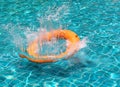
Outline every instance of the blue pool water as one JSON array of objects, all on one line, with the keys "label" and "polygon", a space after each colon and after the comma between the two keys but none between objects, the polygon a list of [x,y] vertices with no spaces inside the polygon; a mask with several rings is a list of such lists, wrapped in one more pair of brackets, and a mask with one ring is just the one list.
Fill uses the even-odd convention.
[{"label": "blue pool water", "polygon": [[[120,1],[118,0],[55,0],[57,1],[51,0],[0,0],[0,87],[120,87]],[[20,58],[18,55],[19,51],[18,45],[24,44],[25,40],[26,40],[25,35],[28,32],[33,32],[37,31],[42,28],[48,28],[46,29],[52,28],[56,29],[60,27],[71,30],[77,33],[81,39],[87,37],[89,41],[86,48],[82,49],[77,53],[69,60],[62,60],[54,63],[38,64],[30,62],[28,60]],[[21,37],[24,38],[21,41]]]}]

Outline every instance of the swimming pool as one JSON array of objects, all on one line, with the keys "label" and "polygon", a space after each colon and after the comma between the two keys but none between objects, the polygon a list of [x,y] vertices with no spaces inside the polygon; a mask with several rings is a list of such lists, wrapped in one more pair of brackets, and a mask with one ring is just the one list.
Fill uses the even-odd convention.
[{"label": "swimming pool", "polygon": [[[55,0],[57,1],[51,0],[0,0],[0,87],[120,87],[120,1],[118,0],[60,0]],[[19,35],[24,37],[23,33],[36,31],[42,28],[42,27],[46,28],[50,27],[56,29],[60,27],[71,30],[77,33],[82,40],[85,37],[87,37],[89,41],[86,48],[82,49],[72,58],[68,60],[62,60],[58,62],[53,63],[41,64],[37,64],[29,62],[28,60],[22,59],[18,56],[19,50],[13,40],[17,40],[17,45],[25,39],[20,40]],[[79,63],[78,58],[80,61]]]}]

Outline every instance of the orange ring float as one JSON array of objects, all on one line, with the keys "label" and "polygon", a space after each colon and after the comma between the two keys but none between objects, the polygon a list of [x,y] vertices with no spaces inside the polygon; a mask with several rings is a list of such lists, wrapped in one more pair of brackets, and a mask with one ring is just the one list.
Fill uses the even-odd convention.
[{"label": "orange ring float", "polygon": [[[31,61],[34,62],[39,63],[54,62],[58,60],[59,59],[63,59],[61,58],[66,57],[68,58],[74,54],[79,50],[78,44],[77,44],[80,40],[80,39],[77,34],[69,30],[65,30],[57,29],[59,30],[54,30],[50,32],[47,32],[43,35],[45,36],[43,36],[39,38],[39,37],[37,38],[29,44],[28,45],[27,49],[26,50],[27,52],[31,57],[26,56],[22,54],[20,54],[20,57],[25,58],[26,58]],[[66,51],[58,55],[49,55],[43,56],[35,52],[39,47],[38,46],[39,43],[44,41],[50,41],[53,39],[51,38],[56,38],[57,40],[59,39],[63,39],[67,40],[67,44]]]}]

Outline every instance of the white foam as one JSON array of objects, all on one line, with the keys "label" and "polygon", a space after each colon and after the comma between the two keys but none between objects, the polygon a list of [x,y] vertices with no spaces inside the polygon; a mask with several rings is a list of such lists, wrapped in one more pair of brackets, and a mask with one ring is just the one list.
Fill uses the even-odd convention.
[{"label": "white foam", "polygon": [[88,40],[88,38],[86,37],[84,38],[82,38],[84,39],[79,42],[78,41],[78,45],[79,49],[81,49],[87,46]]}]

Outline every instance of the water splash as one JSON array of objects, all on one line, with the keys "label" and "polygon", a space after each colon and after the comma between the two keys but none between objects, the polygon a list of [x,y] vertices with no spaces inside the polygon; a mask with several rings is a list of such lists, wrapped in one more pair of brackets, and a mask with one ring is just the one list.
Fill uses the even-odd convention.
[{"label": "water splash", "polygon": [[[68,9],[68,7],[64,5],[62,5],[62,6],[58,8],[56,12],[49,15],[48,14],[47,20],[59,21],[68,11],[67,7]],[[61,15],[62,12],[62,17]]]},{"label": "water splash", "polygon": [[23,45],[25,41],[24,37],[25,37],[23,33],[22,35],[23,28],[19,26],[16,26],[12,24],[6,24],[8,25],[3,25],[1,26],[5,28],[3,29],[7,31],[8,34],[9,32],[9,37],[6,38],[10,40],[12,39],[12,43],[17,47],[23,47]]},{"label": "water splash", "polygon": [[[49,31],[53,29],[63,28],[62,27],[61,21],[63,18],[64,17],[69,13],[69,5],[63,5],[59,7],[54,6],[56,7],[52,6],[54,7],[49,7],[47,11],[45,11],[45,15],[41,17],[38,18],[38,19],[40,22],[40,28],[43,28],[48,30]],[[39,11],[38,15],[40,13]]]},{"label": "water splash", "polygon": [[[4,26],[6,30],[10,33],[10,35],[13,39],[13,41],[12,41],[15,45],[16,47],[20,49],[22,53],[25,53],[27,48],[29,44],[30,43],[38,37],[40,36],[40,37],[44,36],[46,32],[50,32],[50,31],[55,29],[58,28],[62,28],[62,27],[60,20],[69,12],[68,5],[67,6],[65,5],[61,5],[63,6],[59,7],[53,11],[52,9],[51,11],[51,7],[47,12],[46,10],[47,15],[43,16],[44,17],[39,18],[40,22],[40,26],[36,31],[33,29],[26,27],[25,27],[18,25],[9,24]],[[44,55],[59,54],[65,51],[66,49],[67,44],[68,46],[68,42],[64,40],[58,40],[55,38],[54,37],[51,41],[47,41],[41,46],[40,46],[38,50],[35,51],[38,53]],[[78,47],[78,49],[82,49],[82,48],[86,47],[87,40],[86,38],[77,43],[76,44]],[[69,56],[69,55],[73,54],[73,48],[71,48],[69,54],[65,56]],[[48,14],[49,13],[51,14]]]}]

